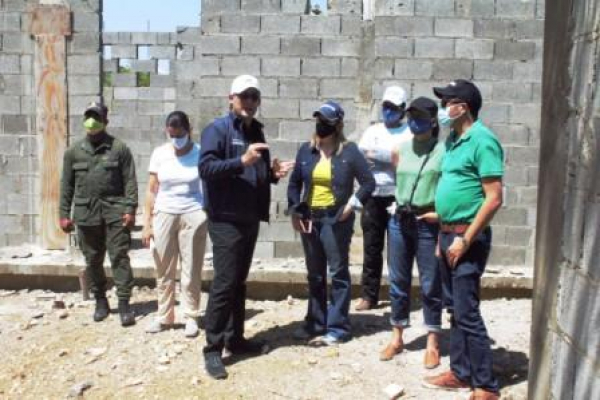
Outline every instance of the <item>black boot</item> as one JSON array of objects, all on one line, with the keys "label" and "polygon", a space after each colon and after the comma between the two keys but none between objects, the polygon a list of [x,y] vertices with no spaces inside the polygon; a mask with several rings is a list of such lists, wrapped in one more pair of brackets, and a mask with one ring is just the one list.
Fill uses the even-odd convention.
[{"label": "black boot", "polygon": [[220,352],[210,352],[208,353],[204,353],[205,369],[209,376],[213,378],[218,380],[227,378],[228,374],[223,363],[222,358]]},{"label": "black boot", "polygon": [[104,296],[98,296],[100,297],[96,297],[96,301],[95,310],[93,317],[94,321],[98,322],[102,321],[108,317],[110,310],[108,301],[106,297]]},{"label": "black boot", "polygon": [[119,300],[118,309],[120,315],[121,325],[124,327],[134,325],[136,322],[134,313],[131,309],[129,304],[129,300]]}]

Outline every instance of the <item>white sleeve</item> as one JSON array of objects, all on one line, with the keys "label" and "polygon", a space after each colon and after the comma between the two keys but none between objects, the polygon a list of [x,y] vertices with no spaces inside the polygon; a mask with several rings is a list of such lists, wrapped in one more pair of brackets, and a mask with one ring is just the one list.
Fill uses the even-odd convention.
[{"label": "white sleeve", "polygon": [[150,158],[148,169],[149,174],[150,173],[158,173],[158,171],[160,164],[159,155],[160,151],[160,147],[154,149]]}]

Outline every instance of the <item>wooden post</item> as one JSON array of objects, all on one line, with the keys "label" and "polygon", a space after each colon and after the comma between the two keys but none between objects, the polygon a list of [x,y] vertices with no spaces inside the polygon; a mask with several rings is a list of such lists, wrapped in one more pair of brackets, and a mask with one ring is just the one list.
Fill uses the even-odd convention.
[{"label": "wooden post", "polygon": [[70,9],[63,5],[45,5],[41,4],[30,9],[31,14],[29,31],[35,38],[34,66],[36,105],[36,123],[39,151],[41,196],[40,197],[40,226],[41,246],[47,249],[64,249],[67,243],[67,237],[60,229],[58,212],[63,155],[67,145],[68,123],[66,69],[66,36],[71,36],[71,20]]}]

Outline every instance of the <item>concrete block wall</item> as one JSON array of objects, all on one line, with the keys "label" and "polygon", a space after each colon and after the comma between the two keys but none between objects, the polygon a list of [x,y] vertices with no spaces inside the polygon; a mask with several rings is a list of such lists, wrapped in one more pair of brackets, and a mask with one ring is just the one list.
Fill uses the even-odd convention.
[{"label": "concrete block wall", "polygon": [[[39,2],[30,0],[2,0],[0,4],[0,36],[1,40],[0,55],[0,183],[5,193],[0,199],[0,246],[37,242],[39,231],[39,168],[35,110],[36,104],[34,74],[34,40],[29,33],[29,8]],[[100,0],[74,0],[69,3],[72,11],[73,33],[67,40],[66,46],[67,62],[67,77],[69,114],[73,116],[71,120],[71,132],[79,131],[80,121],[77,117],[87,102],[100,98],[100,60],[99,56]]]}]

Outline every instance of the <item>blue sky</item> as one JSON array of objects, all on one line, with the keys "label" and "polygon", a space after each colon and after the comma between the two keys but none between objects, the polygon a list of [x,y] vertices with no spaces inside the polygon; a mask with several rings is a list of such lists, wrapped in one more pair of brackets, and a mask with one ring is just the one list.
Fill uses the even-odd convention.
[{"label": "blue sky", "polygon": [[[104,0],[104,31],[140,31],[167,32],[174,32],[178,26],[199,26],[200,22],[200,8],[201,0]],[[327,0],[316,0],[312,2],[319,4],[323,10]]]}]

